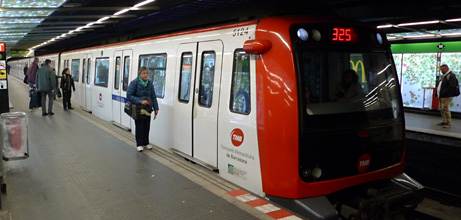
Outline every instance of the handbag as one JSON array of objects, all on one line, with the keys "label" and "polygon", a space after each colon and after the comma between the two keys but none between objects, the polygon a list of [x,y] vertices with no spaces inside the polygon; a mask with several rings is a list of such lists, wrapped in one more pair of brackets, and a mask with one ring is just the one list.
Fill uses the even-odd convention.
[{"label": "handbag", "polygon": [[132,108],[133,104],[130,102],[132,101],[126,100],[124,108],[124,112],[130,116],[131,117],[133,117],[133,106]]}]

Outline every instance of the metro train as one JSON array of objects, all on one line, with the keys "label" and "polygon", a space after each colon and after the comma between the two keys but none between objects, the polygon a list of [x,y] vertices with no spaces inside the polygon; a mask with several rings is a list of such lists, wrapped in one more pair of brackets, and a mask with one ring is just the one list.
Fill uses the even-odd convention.
[{"label": "metro train", "polygon": [[[72,103],[103,119],[134,132],[134,121],[123,111],[128,83],[137,77],[138,69],[143,66],[149,68],[149,78],[153,81],[160,109],[157,119],[152,121],[150,139],[153,145],[173,152],[216,171],[223,178],[247,190],[283,205],[311,219],[339,219],[343,203],[356,209],[355,219],[396,217],[416,207],[421,200],[420,192],[423,187],[404,173],[405,131],[402,101],[394,64],[386,37],[375,28],[337,18],[310,16],[280,16],[198,29],[40,56],[40,60],[51,59],[59,75],[64,68],[69,68],[76,84],[76,90],[72,98]],[[342,73],[354,69],[364,95],[347,101],[335,99],[337,85],[341,83]],[[11,75],[23,78],[23,68],[32,58],[9,61]]]}]

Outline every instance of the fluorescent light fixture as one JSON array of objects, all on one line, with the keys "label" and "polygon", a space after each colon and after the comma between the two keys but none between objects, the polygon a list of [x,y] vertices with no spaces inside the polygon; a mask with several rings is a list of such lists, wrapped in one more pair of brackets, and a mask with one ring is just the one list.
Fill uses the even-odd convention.
[{"label": "fluorescent light fixture", "polygon": [[390,28],[394,26],[392,25],[388,24],[390,25],[381,25],[376,27],[379,29],[386,28]]},{"label": "fluorescent light fixture", "polygon": [[450,37],[453,36],[461,36],[461,33],[447,33],[446,34],[442,34],[440,35]]},{"label": "fluorescent light fixture", "polygon": [[433,24],[441,22],[438,20],[434,20],[432,21],[417,22],[405,23],[399,24],[396,26],[411,26],[418,25]]},{"label": "fluorescent light fixture", "polygon": [[423,35],[418,35],[404,36],[404,38],[424,38],[437,37],[433,34],[425,34]]},{"label": "fluorescent light fixture", "polygon": [[457,22],[461,21],[461,18],[456,18],[458,19],[450,19],[444,21],[446,22]]},{"label": "fluorescent light fixture", "polygon": [[99,23],[108,19],[110,18],[106,16],[107,17],[104,17],[96,21],[95,23]]},{"label": "fluorescent light fixture", "polygon": [[113,14],[115,15],[119,15],[125,13],[129,11],[129,9],[124,9],[120,11],[119,11]]},{"label": "fluorescent light fixture", "polygon": [[398,38],[396,37],[387,37],[388,40],[396,40]]},{"label": "fluorescent light fixture", "polygon": [[145,1],[144,1],[133,6],[135,8],[140,7],[147,4],[152,2],[156,0],[147,0]]}]

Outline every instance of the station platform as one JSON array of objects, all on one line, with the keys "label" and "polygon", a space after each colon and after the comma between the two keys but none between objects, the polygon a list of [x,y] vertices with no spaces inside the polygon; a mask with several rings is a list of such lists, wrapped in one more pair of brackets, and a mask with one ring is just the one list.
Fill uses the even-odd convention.
[{"label": "station platform", "polygon": [[236,186],[220,178],[213,172],[191,163],[176,155],[156,147],[141,153],[136,151],[134,137],[131,132],[121,129],[86,112],[77,108],[64,112],[61,101],[55,101],[53,110],[54,116],[42,116],[40,108],[32,112],[28,112],[28,87],[18,79],[9,77],[9,97],[14,108],[10,111],[21,111],[27,113],[29,121],[28,126],[30,155],[29,159],[4,162],[4,175],[7,186],[7,194],[2,196],[2,208],[0,219],[28,220],[33,219],[73,219],[77,220],[100,219],[253,219],[301,219],[275,205],[247,193]]},{"label": "station platform", "polygon": [[[28,112],[28,87],[19,79],[9,77],[9,97],[13,107],[10,111],[19,111],[26,112],[28,116],[30,158],[23,160],[3,162],[4,166],[3,174],[7,185],[7,194],[2,196],[2,209],[0,213],[0,220],[59,219],[93,220],[106,219],[240,219],[277,219],[290,220],[305,219],[276,204],[248,193],[237,186],[218,177],[215,173],[195,164],[191,163],[172,153],[156,147],[140,153],[135,150],[135,139],[131,132],[123,130],[80,109],[64,111],[60,100],[54,101],[54,116],[42,116],[40,108],[33,112]],[[436,126],[439,118],[414,114],[407,114],[407,128],[431,133],[437,131],[447,135],[457,135],[461,126],[461,120],[455,121],[450,131]],[[424,199],[417,210],[436,216],[441,219],[461,219],[461,208],[443,205],[431,199]]]},{"label": "station platform", "polygon": [[[452,138],[461,139],[461,119],[452,118],[451,128],[444,128],[435,124],[442,122],[442,118],[440,114],[436,115],[432,114],[422,114],[407,112],[405,112],[406,131],[409,131],[435,135],[443,137],[448,137]],[[423,113],[425,111],[420,111]]]}]

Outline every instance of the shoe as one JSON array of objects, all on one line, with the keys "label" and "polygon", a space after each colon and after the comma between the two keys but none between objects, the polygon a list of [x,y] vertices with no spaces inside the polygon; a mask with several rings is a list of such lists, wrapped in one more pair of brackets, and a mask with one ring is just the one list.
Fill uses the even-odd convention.
[{"label": "shoe", "polygon": [[146,148],[144,149],[150,150],[153,148],[149,145],[147,145],[143,147]]},{"label": "shoe", "polygon": [[43,116],[49,115],[46,113],[42,113],[42,117]]},{"label": "shoe", "polygon": [[449,123],[442,122],[435,125],[439,126],[443,126],[448,124]]},{"label": "shoe", "polygon": [[67,108],[63,108],[64,111],[69,110]]},{"label": "shoe", "polygon": [[449,123],[445,123],[447,124],[443,125],[443,128],[451,128],[451,124]]},{"label": "shoe", "polygon": [[32,108],[30,108],[29,111],[32,112],[35,110]]},{"label": "shoe", "polygon": [[74,109],[73,107],[70,107],[68,108],[69,110]]},{"label": "shoe", "polygon": [[138,152],[142,152],[143,151],[143,147],[141,146],[137,146],[137,150]]},{"label": "shoe", "polygon": [[145,109],[141,109],[140,114],[146,115],[147,116],[151,116],[151,114],[147,111]]},{"label": "shoe", "polygon": [[49,112],[48,115],[54,115],[54,113],[53,112]]}]

